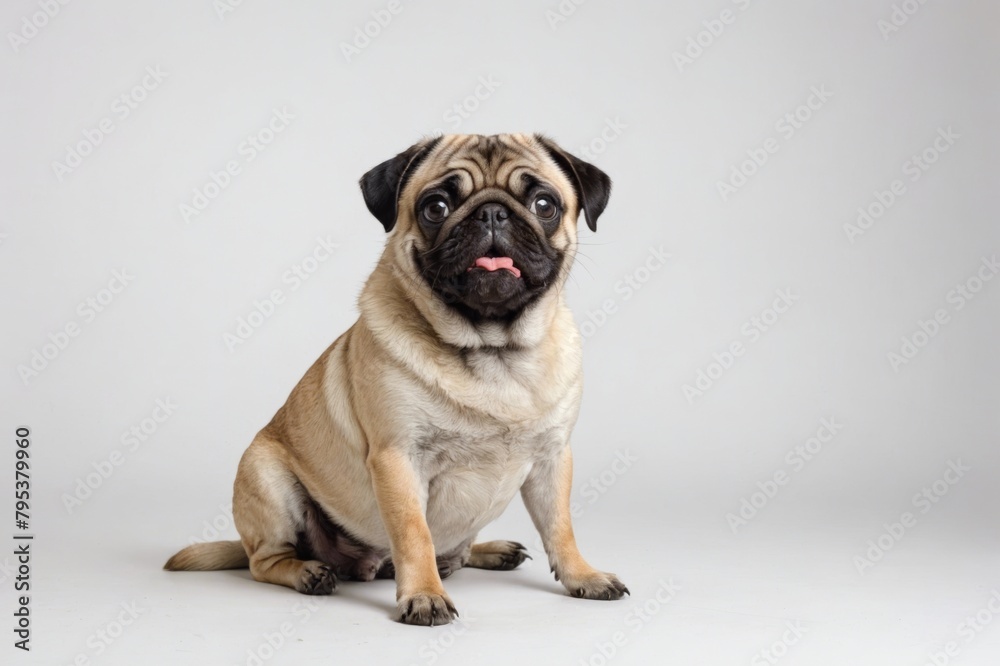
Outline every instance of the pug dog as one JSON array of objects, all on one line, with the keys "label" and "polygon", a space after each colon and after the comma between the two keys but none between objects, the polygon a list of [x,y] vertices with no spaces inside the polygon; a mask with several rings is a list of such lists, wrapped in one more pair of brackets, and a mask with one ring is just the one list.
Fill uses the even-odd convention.
[{"label": "pug dog", "polygon": [[239,463],[234,489],[233,515],[241,540],[189,545],[168,560],[166,570],[213,570],[248,567],[254,580],[287,586],[305,594],[332,594],[340,580],[396,579],[396,619],[408,624],[440,625],[458,616],[441,580],[462,567],[510,571],[529,557],[523,545],[510,541],[475,542],[479,531],[499,516],[518,491],[539,533],[554,575],[575,598],[615,600],[630,592],[616,575],[593,568],[578,551],[570,516],[572,461],[569,439],[579,411],[582,387],[581,337],[562,293],[577,250],[577,221],[581,212],[592,231],[608,202],[612,183],[605,173],[538,134],[450,135],[422,141],[368,171],[359,181],[367,208],[389,233],[385,249],[359,297],[360,317],[312,365],[270,422],[255,437]]}]

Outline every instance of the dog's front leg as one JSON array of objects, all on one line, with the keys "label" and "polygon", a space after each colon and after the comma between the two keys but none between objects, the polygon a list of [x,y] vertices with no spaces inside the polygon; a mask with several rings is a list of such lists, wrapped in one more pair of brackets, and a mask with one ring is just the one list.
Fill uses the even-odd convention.
[{"label": "dog's front leg", "polygon": [[421,485],[410,461],[402,452],[388,448],[372,452],[368,457],[367,463],[380,513],[391,542],[391,554],[397,585],[397,619],[403,623],[434,626],[449,623],[458,613],[444,589],[437,567],[431,534],[426,521],[422,499],[427,492]]},{"label": "dog's front leg", "polygon": [[556,456],[535,464],[521,488],[522,498],[537,530],[540,534],[552,570],[557,578],[573,596],[591,599],[618,600],[630,592],[615,574],[602,572],[589,565],[578,550],[571,522],[570,499],[572,480],[572,456],[568,443]]}]

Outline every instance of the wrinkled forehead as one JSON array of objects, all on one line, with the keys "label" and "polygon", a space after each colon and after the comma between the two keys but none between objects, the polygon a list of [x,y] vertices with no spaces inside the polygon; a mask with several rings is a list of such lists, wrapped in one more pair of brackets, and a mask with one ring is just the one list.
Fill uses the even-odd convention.
[{"label": "wrinkled forehead", "polygon": [[537,185],[546,185],[554,188],[568,198],[573,196],[572,186],[568,178],[534,137],[529,135],[453,135],[443,137],[422,162],[410,182],[413,193],[444,185],[455,189],[462,199],[473,193],[488,188],[501,188],[520,198]]}]

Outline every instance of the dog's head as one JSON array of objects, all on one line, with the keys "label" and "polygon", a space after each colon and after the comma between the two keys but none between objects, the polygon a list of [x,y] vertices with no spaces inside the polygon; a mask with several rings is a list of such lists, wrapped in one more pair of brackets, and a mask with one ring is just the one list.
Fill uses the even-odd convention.
[{"label": "dog's head", "polygon": [[581,211],[592,231],[607,203],[612,185],[606,173],[562,150],[550,140],[539,135],[507,134],[499,135],[450,135],[420,142],[367,172],[360,181],[367,207],[391,234],[389,242],[397,251],[397,262],[404,262],[404,273],[418,276],[441,301],[472,321],[514,319],[533,301],[565,281],[576,246],[577,219]]}]

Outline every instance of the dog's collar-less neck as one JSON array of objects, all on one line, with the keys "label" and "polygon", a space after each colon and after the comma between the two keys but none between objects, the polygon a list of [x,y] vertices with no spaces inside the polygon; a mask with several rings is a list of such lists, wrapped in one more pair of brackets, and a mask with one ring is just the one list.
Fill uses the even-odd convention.
[{"label": "dog's collar-less neck", "polygon": [[[419,318],[423,327],[440,342],[459,349],[493,348],[498,349],[510,348],[525,351],[542,346],[558,309],[563,306],[561,290],[554,285],[525,306],[516,317],[508,321],[488,319],[473,321],[442,300],[423,279],[409,274],[403,267],[413,250],[403,246],[395,260],[387,254],[394,251],[389,247],[362,293],[360,305],[365,312],[366,293],[372,290],[386,290],[393,293],[401,312],[405,308],[407,316]],[[399,325],[398,321],[385,321],[384,325]]]}]

